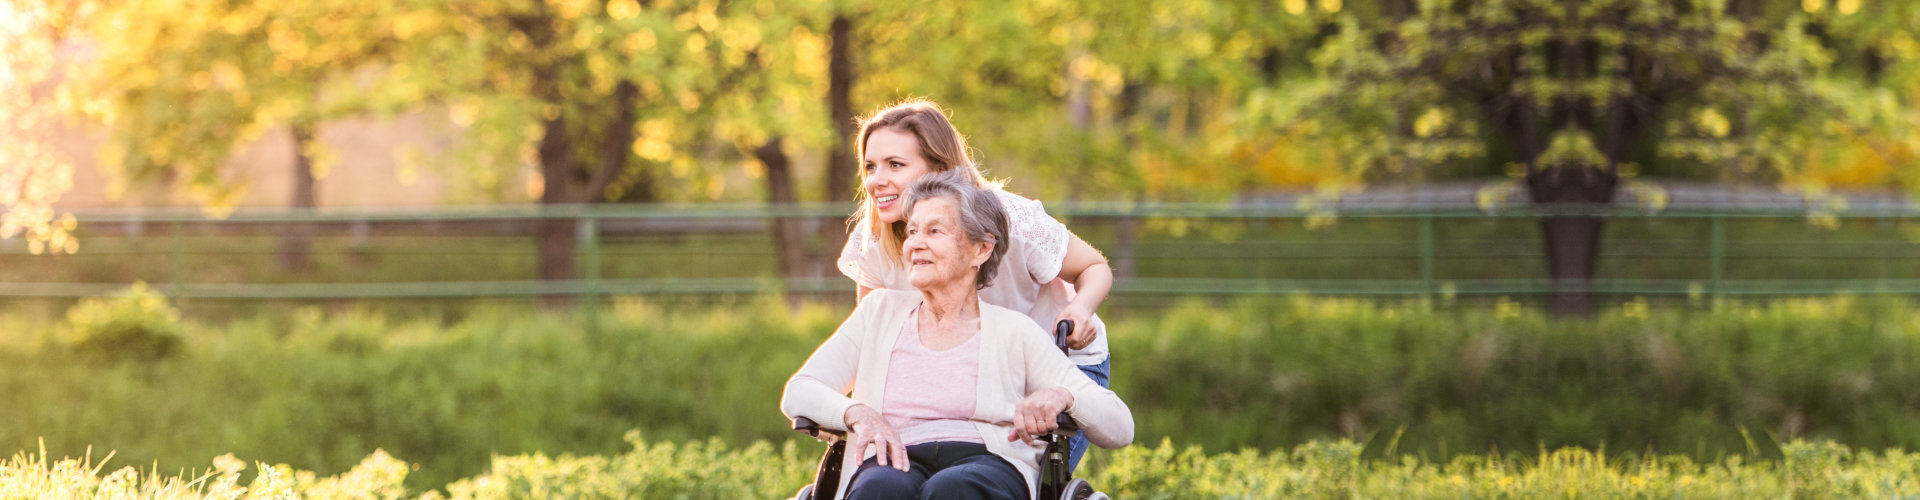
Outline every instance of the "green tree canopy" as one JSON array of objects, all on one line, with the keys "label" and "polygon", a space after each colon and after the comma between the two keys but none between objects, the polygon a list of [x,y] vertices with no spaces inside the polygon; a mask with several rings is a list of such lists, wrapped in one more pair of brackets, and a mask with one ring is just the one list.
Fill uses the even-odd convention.
[{"label": "green tree canopy", "polygon": [[[1709,0],[1426,0],[1381,2],[1365,12],[1347,12],[1333,18],[1334,30],[1311,55],[1316,74],[1256,94],[1252,102],[1258,127],[1276,129],[1331,154],[1334,178],[1377,182],[1420,177],[1453,167],[1457,175],[1484,176],[1504,169],[1534,203],[1611,203],[1626,180],[1640,173],[1779,183],[1819,189],[1818,158],[1860,143],[1887,159],[1914,136],[1912,101],[1900,95],[1913,82],[1888,82],[1907,62],[1886,59],[1870,40],[1899,40],[1919,24],[1854,20],[1867,15],[1911,20],[1911,8],[1849,0],[1825,10],[1826,1]],[[1563,312],[1584,312],[1602,227],[1600,218],[1546,217],[1542,224],[1550,274],[1561,285],[1556,307]],[[1885,181],[1912,182],[1912,175],[1894,175]],[[1830,34],[1851,28],[1855,33],[1844,38]],[[1912,171],[1910,154],[1900,168]]]}]

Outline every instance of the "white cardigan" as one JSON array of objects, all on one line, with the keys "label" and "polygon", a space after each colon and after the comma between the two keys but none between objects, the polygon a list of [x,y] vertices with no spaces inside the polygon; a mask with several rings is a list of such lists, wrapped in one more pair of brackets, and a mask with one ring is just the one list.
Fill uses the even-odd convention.
[{"label": "white cardigan", "polygon": [[[1129,409],[1112,391],[1098,386],[1066,359],[1051,342],[1051,336],[1022,313],[980,302],[981,346],[976,408],[972,419],[987,449],[1011,463],[1026,477],[1030,491],[1037,491],[1040,457],[1011,446],[1006,436],[1012,432],[1016,405],[1032,392],[1051,387],[1063,387],[1073,394],[1074,402],[1067,410],[1093,444],[1106,448],[1119,448],[1132,443],[1134,424]],[[884,414],[883,397],[891,353],[910,312],[924,300],[920,293],[882,289],[870,292],[841,326],[787,382],[780,409],[790,418],[806,416],[828,429],[845,431],[844,412],[854,404],[865,404]],[[844,463],[839,498],[843,498],[854,474],[864,458],[862,451],[849,449]]]}]

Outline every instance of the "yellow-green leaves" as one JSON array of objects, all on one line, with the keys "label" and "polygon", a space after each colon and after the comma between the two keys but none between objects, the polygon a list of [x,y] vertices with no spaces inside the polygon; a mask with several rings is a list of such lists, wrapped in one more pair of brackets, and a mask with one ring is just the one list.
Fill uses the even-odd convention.
[{"label": "yellow-green leaves", "polygon": [[630,19],[638,15],[641,9],[636,0],[612,0],[607,3],[606,9],[609,16],[615,20],[621,20]]},{"label": "yellow-green leaves", "polygon": [[1696,114],[1695,121],[1696,125],[1705,133],[1713,137],[1726,137],[1730,129],[1730,124],[1728,120],[1713,108],[1703,108]]},{"label": "yellow-green leaves", "polygon": [[[67,160],[56,155],[40,135],[56,118],[50,100],[37,96],[34,87],[42,83],[52,69],[54,42],[39,23],[50,21],[56,11],[36,2],[19,0],[0,0],[0,240],[24,235],[31,253],[74,253],[79,247],[71,232],[76,228],[72,216],[59,214],[52,205],[73,185],[73,167]],[[62,94],[61,100],[70,100],[70,95]]]},{"label": "yellow-green leaves", "polygon": [[1417,137],[1431,137],[1437,134],[1447,126],[1448,118],[1444,111],[1438,108],[1428,108],[1416,121],[1414,125],[1414,132]]}]

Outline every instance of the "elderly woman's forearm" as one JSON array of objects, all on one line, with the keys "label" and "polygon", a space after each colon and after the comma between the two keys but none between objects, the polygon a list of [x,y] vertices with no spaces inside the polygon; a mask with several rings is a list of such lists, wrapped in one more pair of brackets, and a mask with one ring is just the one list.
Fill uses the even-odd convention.
[{"label": "elderly woman's forearm", "polygon": [[790,418],[805,416],[814,420],[825,428],[844,431],[849,429],[845,416],[847,409],[859,404],[841,393],[830,389],[828,385],[818,380],[807,377],[797,376],[790,380],[783,392],[781,403],[782,412]]},{"label": "elderly woman's forearm", "polygon": [[784,389],[781,404],[782,411],[789,417],[806,416],[832,429],[844,430],[843,412],[854,403],[845,394],[852,388],[856,375],[859,349],[846,333],[849,325],[853,324],[853,317],[843,325],[842,329],[826,340],[790,378]]},{"label": "elderly woman's forearm", "polygon": [[1093,385],[1093,389],[1074,390],[1075,405],[1070,407],[1068,413],[1082,424],[1082,430],[1093,444],[1110,449],[1128,446],[1133,441],[1135,424],[1131,415],[1130,409],[1114,392]]}]

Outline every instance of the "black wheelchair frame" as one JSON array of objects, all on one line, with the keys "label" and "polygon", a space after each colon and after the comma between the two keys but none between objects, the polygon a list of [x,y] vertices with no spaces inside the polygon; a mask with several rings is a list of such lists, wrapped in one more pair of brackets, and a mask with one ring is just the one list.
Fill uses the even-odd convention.
[{"label": "black wheelchair frame", "polygon": [[[1105,500],[1107,495],[1097,492],[1083,479],[1072,478],[1069,466],[1070,440],[1079,433],[1079,424],[1063,412],[1057,416],[1057,428],[1051,434],[1037,438],[1045,444],[1038,498],[1045,500]],[[802,488],[793,500],[831,500],[837,495],[846,447],[845,432],[826,429],[807,417],[792,418],[794,430],[824,441],[831,439],[832,443],[822,457],[817,469],[814,483]],[[1073,330],[1073,322],[1063,319],[1055,326],[1054,343],[1065,356],[1068,351],[1066,338]]]}]

